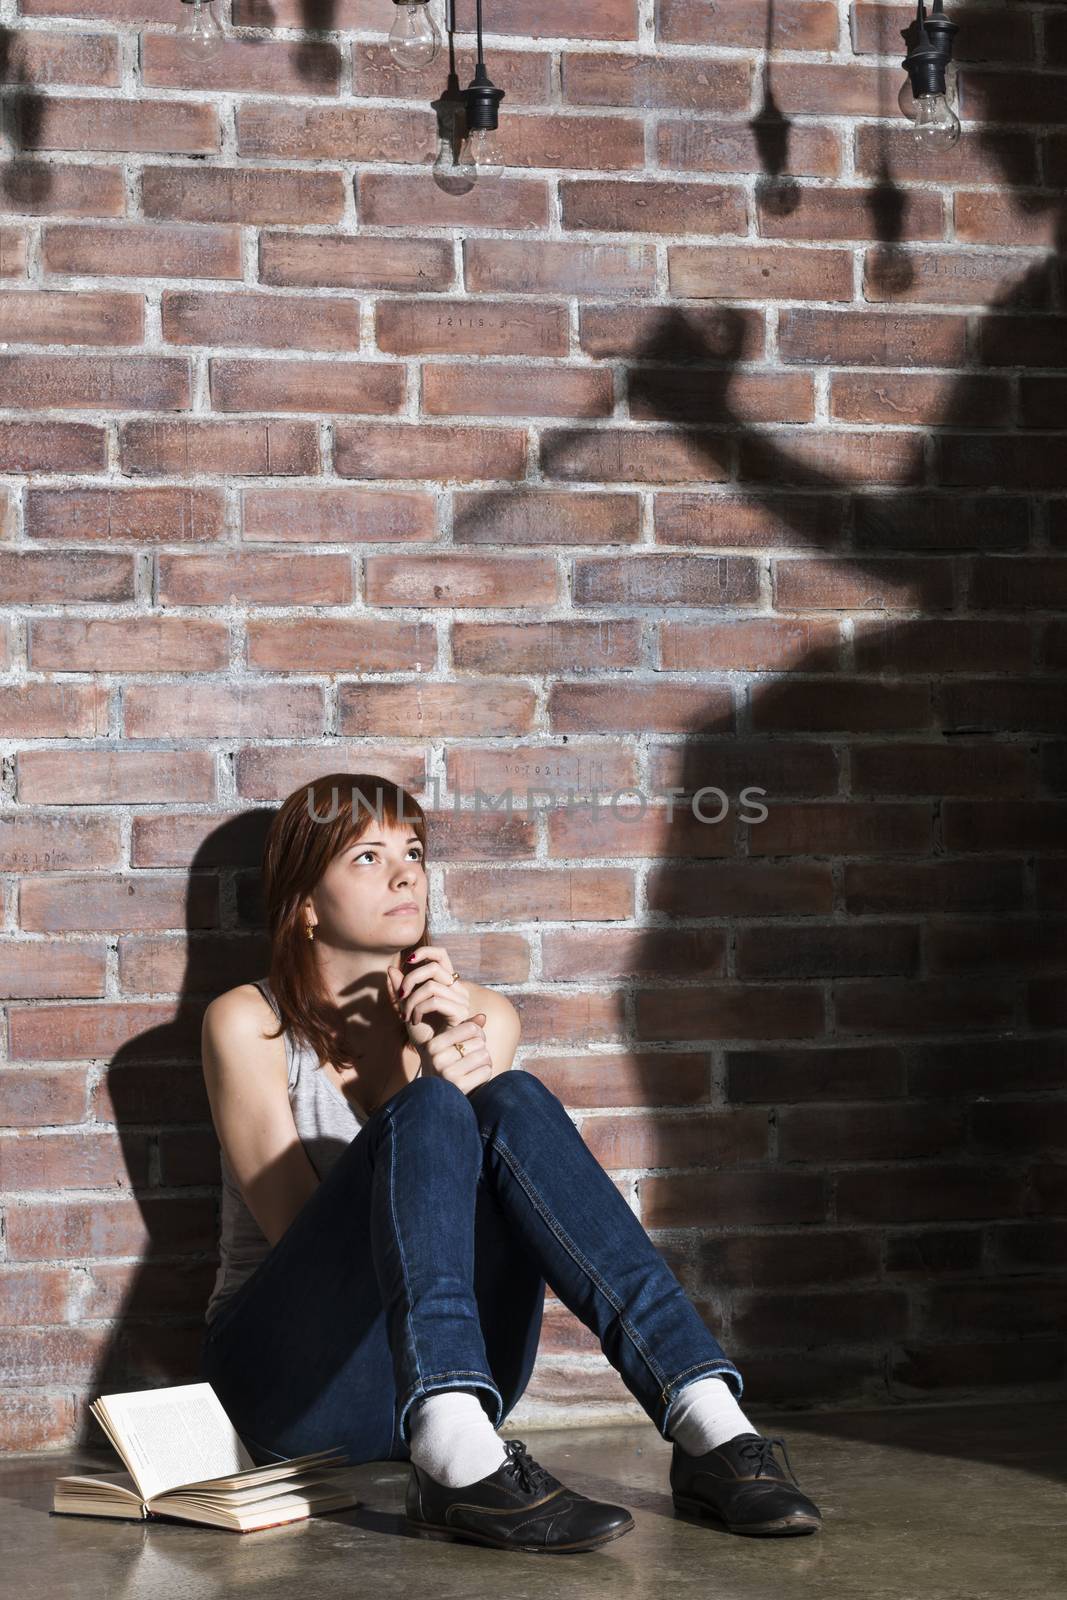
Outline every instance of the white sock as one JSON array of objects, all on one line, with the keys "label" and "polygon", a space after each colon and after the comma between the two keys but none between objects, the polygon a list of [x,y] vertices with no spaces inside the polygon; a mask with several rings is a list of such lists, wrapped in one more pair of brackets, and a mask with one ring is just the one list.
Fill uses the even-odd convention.
[{"label": "white sock", "polygon": [[492,1473],[507,1459],[507,1454],[476,1392],[456,1389],[433,1392],[412,1406],[410,1426],[410,1459],[438,1483],[450,1487],[461,1487],[471,1484]]},{"label": "white sock", "polygon": [[668,1433],[687,1454],[700,1455],[742,1434],[759,1432],[741,1410],[727,1382],[718,1374],[712,1374],[684,1386],[672,1409],[668,1425]]}]

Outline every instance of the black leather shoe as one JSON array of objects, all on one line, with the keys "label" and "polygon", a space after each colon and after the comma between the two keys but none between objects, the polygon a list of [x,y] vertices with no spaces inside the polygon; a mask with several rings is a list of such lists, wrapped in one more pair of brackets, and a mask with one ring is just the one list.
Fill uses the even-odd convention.
[{"label": "black leather shoe", "polygon": [[435,1481],[413,1463],[406,1496],[406,1528],[422,1538],[468,1541],[503,1549],[547,1553],[579,1552],[594,1549],[624,1534],[636,1525],[626,1508],[593,1500],[563,1485],[531,1457],[521,1439],[505,1439],[506,1460],[497,1470],[472,1484],[452,1489]]},{"label": "black leather shoe", "polygon": [[[822,1524],[821,1512],[800,1490],[789,1463],[784,1440],[747,1432],[701,1455],[689,1455],[675,1442],[669,1475],[675,1509],[721,1522],[732,1533],[763,1536],[815,1533]],[[780,1444],[792,1479],[791,1486],[774,1454],[774,1446]]]}]

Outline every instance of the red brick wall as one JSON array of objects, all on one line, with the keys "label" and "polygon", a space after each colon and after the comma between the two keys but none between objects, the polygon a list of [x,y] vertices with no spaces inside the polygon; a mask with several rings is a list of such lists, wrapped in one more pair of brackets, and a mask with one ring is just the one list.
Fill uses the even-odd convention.
[{"label": "red brick wall", "polygon": [[[906,7],[777,0],[770,85],[780,120],[753,132],[763,95],[764,0],[487,1],[507,175],[456,199],[429,179],[444,58],[412,77],[389,63],[389,1],[233,0],[237,30],[206,82],[175,56],[175,0],[2,0],[0,32],[15,146],[0,171],[0,470],[4,912],[0,1287],[6,1449],[67,1443],[92,1393],[192,1376],[215,1259],[218,1154],[199,1071],[199,1018],[209,996],[265,969],[256,865],[269,808],[317,772],[370,767],[409,784],[515,789],[515,816],[436,813],[432,843],[440,935],[461,970],[509,993],[524,1014],[524,1064],[557,1090],[746,1376],[752,1404],[940,1397],[1062,1382],[1065,1350],[1067,819],[1067,314],[1055,255],[1067,170],[1067,4],[956,6],[965,137],[955,154],[921,160],[895,107]],[[583,1327],[551,1302],[531,1406],[630,1401]],[[725,821],[705,826],[662,802],[530,819],[520,807],[526,781],[656,794],[717,784],[730,798]],[[766,789],[767,820],[742,821],[744,786]]]}]

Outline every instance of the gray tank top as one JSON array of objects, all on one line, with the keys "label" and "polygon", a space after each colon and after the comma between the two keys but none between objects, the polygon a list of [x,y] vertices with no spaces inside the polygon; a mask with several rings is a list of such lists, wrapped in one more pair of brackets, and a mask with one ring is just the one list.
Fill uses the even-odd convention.
[{"label": "gray tank top", "polygon": [[[307,1045],[297,1044],[288,1028],[283,1034],[288,1070],[288,1096],[298,1134],[315,1173],[322,1179],[367,1122],[318,1065],[318,1057]],[[220,1264],[204,1316],[208,1323],[248,1278],[271,1247],[246,1205],[220,1146],[220,1166],[222,1182],[219,1248]],[[280,1020],[279,1009],[267,978],[254,980]]]}]

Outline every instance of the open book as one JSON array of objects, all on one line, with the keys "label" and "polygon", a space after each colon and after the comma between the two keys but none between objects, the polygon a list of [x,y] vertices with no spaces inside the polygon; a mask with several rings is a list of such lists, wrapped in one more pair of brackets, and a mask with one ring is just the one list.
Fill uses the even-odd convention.
[{"label": "open book", "polygon": [[53,1509],[56,1513],[203,1523],[241,1533],[301,1520],[318,1513],[360,1504],[349,1479],[352,1468],[340,1446],[257,1468],[209,1382],[103,1396],[89,1406],[129,1471],[111,1473],[107,1481],[94,1474],[65,1476],[55,1479]]}]

